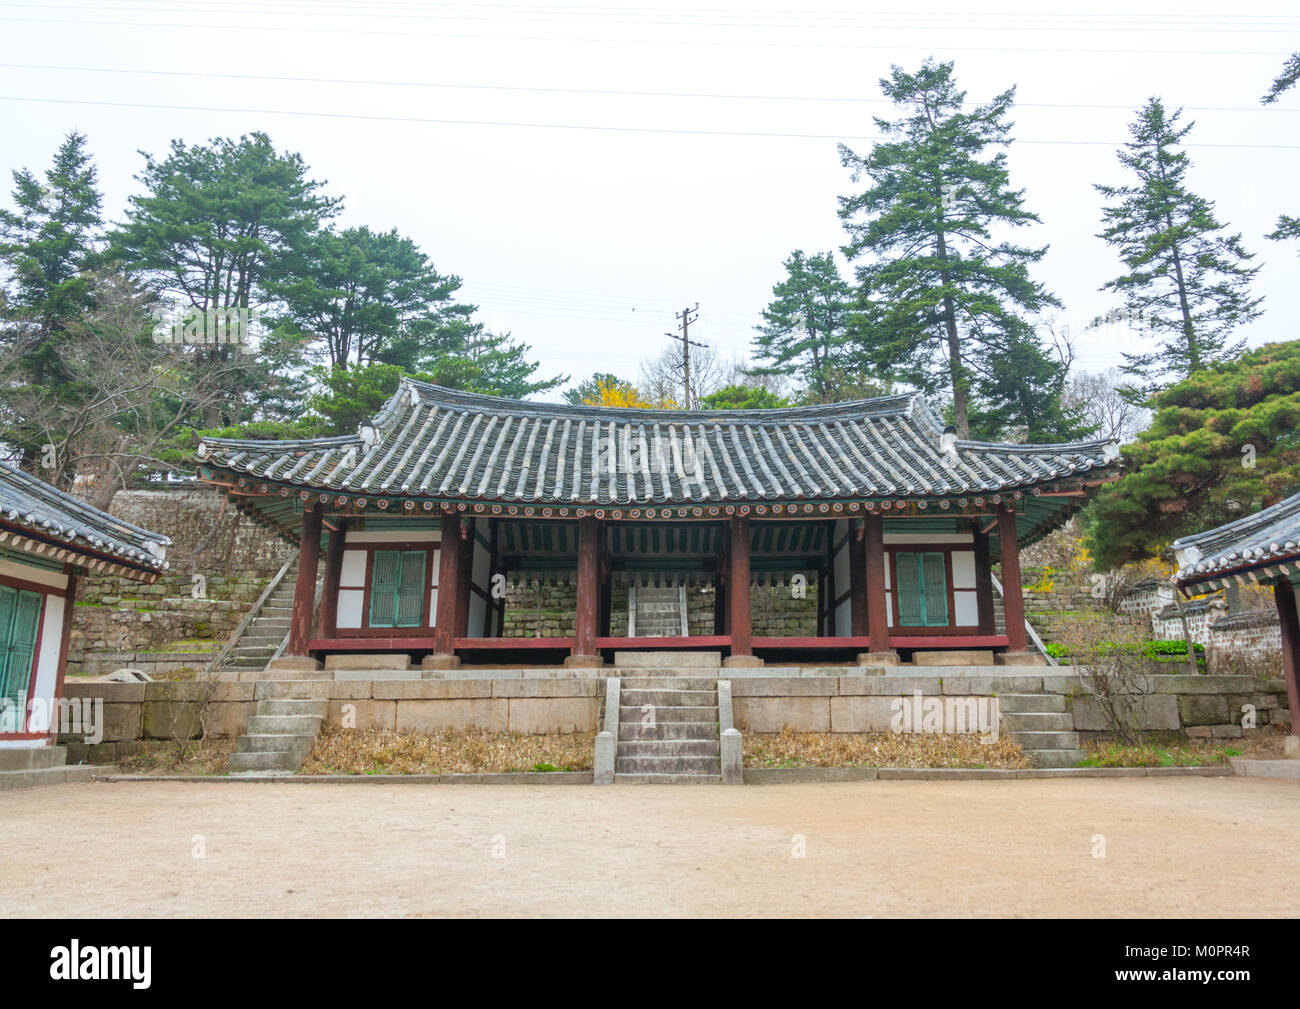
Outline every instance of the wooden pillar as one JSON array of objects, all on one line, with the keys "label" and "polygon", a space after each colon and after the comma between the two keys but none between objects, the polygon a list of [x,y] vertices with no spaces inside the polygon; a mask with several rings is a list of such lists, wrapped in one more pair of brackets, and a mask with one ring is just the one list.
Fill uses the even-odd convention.
[{"label": "wooden pillar", "polygon": [[473,519],[462,519],[460,526],[461,537],[460,568],[457,587],[454,635],[461,637],[468,636],[468,627],[475,546],[474,529],[475,525]]},{"label": "wooden pillar", "polygon": [[308,657],[311,634],[316,581],[319,558],[322,523],[322,509],[319,503],[304,510],[302,517],[298,563],[289,640],[284,655],[295,657]]},{"label": "wooden pillar", "polygon": [[1300,733],[1300,616],[1297,612],[1296,593],[1294,587],[1283,578],[1274,585],[1274,593],[1281,626],[1281,647],[1284,675],[1291,718],[1291,734]]},{"label": "wooden pillar", "polygon": [[751,633],[750,553],[750,522],[748,517],[735,517],[730,520],[728,580],[729,598],[729,615],[728,628],[731,639],[731,657],[752,656]]},{"label": "wooden pillar", "polygon": [[601,586],[600,581],[600,543],[601,529],[599,521],[592,516],[580,518],[578,539],[575,632],[575,642],[571,657],[576,660],[589,662],[597,658],[596,641],[600,609]]},{"label": "wooden pillar", "polygon": [[873,656],[892,654],[889,631],[885,589],[886,583],[886,562],[883,539],[883,520],[879,514],[869,513],[864,518],[864,564],[866,575],[866,598],[867,628],[871,638],[869,651]]},{"label": "wooden pillar", "polygon": [[979,635],[993,635],[996,631],[992,583],[991,560],[988,534],[976,528],[974,535],[974,557]]},{"label": "wooden pillar", "polygon": [[869,633],[867,590],[867,568],[865,530],[863,526],[855,521],[851,521],[848,544],[850,572],[850,634],[855,637],[866,637]]},{"label": "wooden pillar", "polygon": [[1015,512],[1009,505],[998,513],[998,526],[1000,546],[1004,613],[1008,640],[1008,651],[1014,653],[1026,651],[1027,646],[1021,576]]},{"label": "wooden pillar", "polygon": [[439,568],[437,601],[433,637],[435,655],[450,656],[454,654],[454,641],[459,604],[461,575],[463,568],[462,556],[464,552],[460,518],[454,514],[443,514],[439,549]]},{"label": "wooden pillar", "polygon": [[347,523],[347,517],[337,517],[336,522],[337,527],[330,531],[325,562],[325,570],[321,601],[320,624],[320,636],[327,639],[335,637],[337,629],[337,601]]}]

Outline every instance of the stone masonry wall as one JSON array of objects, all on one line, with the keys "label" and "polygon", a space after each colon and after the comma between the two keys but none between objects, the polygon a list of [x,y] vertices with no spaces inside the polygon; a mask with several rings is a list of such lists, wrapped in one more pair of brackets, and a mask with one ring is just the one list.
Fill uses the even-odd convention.
[{"label": "stone masonry wall", "polygon": [[265,527],[244,517],[215,488],[187,487],[155,491],[121,491],[114,498],[109,511],[126,521],[169,536],[173,542],[168,551],[169,569],[152,586],[117,577],[91,576],[79,581],[70,640],[69,673],[99,671],[104,662],[124,665],[149,663],[152,653],[169,652],[199,653],[218,650],[275,573],[291,555],[291,547]]},{"label": "stone masonry wall", "polygon": [[[508,587],[503,637],[567,637],[575,634],[576,588],[572,583],[522,583]],[[815,636],[817,625],[817,583],[810,579],[805,598],[794,599],[789,588],[778,586],[755,586],[751,587],[752,633],[755,637]],[[714,635],[715,591],[713,584],[687,586],[688,627],[691,636]],[[627,634],[628,586],[615,585],[611,591],[610,635],[619,637]]]}]

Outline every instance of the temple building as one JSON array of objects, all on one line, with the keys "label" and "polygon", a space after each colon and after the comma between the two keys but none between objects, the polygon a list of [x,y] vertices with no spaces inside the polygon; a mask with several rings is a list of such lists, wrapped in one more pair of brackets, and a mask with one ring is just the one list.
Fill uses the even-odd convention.
[{"label": "temple building", "polygon": [[[1018,551],[1067,520],[1100,484],[1118,475],[1118,446],[1106,440],[1054,445],[1000,444],[959,440],[918,393],[790,409],[698,411],[617,409],[528,402],[464,393],[406,379],[378,414],[354,435],[296,441],[204,439],[197,448],[200,479],[221,486],[243,511],[276,528],[300,548],[292,626],[283,664],[306,667],[334,653],[403,653],[431,668],[473,663],[600,665],[616,651],[705,649],[723,652],[726,663],[859,661],[875,664],[952,650],[981,651],[1005,663],[1033,661],[1026,642]],[[530,578],[570,587],[572,615],[563,627],[525,637],[510,633],[510,585]],[[755,627],[752,585],[811,601],[807,625],[798,635],[772,633],[771,621]],[[995,621],[995,565],[1000,565],[1004,630]],[[703,590],[713,597],[708,613],[688,601]]]},{"label": "temple building", "polygon": [[53,746],[58,728],[54,721],[63,689],[70,629],[78,575],[109,574],[152,584],[166,568],[168,538],[117,519],[21,471],[0,463],[0,749],[26,749]]},{"label": "temple building", "polygon": [[1235,584],[1271,584],[1280,623],[1282,660],[1293,734],[1300,725],[1300,592],[1300,494],[1296,494],[1255,514],[1179,540],[1172,545],[1179,566],[1174,579],[1185,595],[1197,595]]}]

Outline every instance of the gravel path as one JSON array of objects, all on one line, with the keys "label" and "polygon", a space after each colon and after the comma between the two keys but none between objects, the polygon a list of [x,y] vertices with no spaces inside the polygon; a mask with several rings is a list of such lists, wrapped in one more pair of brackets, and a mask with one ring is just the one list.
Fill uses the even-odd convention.
[{"label": "gravel path", "polygon": [[[155,916],[584,916],[588,915],[861,916],[1270,916],[1294,914],[1300,894],[1295,868],[1300,842],[1300,788],[1295,783],[1231,778],[856,783],[758,786],[487,786],[216,784],[69,784],[0,793],[0,914],[70,917]],[[1105,857],[1094,857],[1095,835],[1104,835]]]}]

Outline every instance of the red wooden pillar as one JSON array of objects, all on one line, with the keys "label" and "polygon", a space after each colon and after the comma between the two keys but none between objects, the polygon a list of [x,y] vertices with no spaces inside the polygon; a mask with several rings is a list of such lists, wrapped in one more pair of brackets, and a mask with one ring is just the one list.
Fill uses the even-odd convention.
[{"label": "red wooden pillar", "polygon": [[851,521],[848,545],[849,555],[851,596],[850,601],[850,634],[855,637],[866,637],[869,632],[867,589],[867,568],[865,530],[858,522]]},{"label": "red wooden pillar", "polygon": [[457,586],[454,635],[461,637],[468,636],[468,626],[475,546],[474,519],[462,519],[460,525],[461,548],[460,553],[460,568]]},{"label": "red wooden pillar", "polygon": [[1009,504],[998,515],[998,526],[1000,545],[1004,611],[1009,653],[1026,652],[1027,645],[1015,512]]},{"label": "red wooden pillar", "polygon": [[285,652],[285,656],[308,657],[311,634],[316,581],[319,558],[322,523],[322,509],[319,503],[303,510],[297,572],[291,619],[290,637]]},{"label": "red wooden pillar", "polygon": [[596,518],[588,516],[580,519],[578,533],[575,632],[575,642],[571,655],[572,664],[596,664],[599,660],[596,648],[597,627],[600,611],[600,523]]},{"label": "red wooden pillar", "polygon": [[993,635],[996,629],[995,623],[989,536],[977,528],[974,533],[974,557],[976,584],[976,593],[979,635]]},{"label": "red wooden pillar", "polygon": [[1273,588],[1281,626],[1281,647],[1288,702],[1291,718],[1291,733],[1300,733],[1300,617],[1297,613],[1296,594],[1294,587],[1286,580],[1279,580]]},{"label": "red wooden pillar", "polygon": [[729,600],[729,615],[728,628],[731,639],[731,657],[752,656],[751,633],[750,553],[750,522],[748,517],[733,517],[730,521],[728,580]]},{"label": "red wooden pillar", "polygon": [[456,514],[443,514],[439,549],[439,568],[437,602],[433,635],[433,653],[442,656],[454,655],[454,639],[456,631],[463,565],[463,541],[461,533],[461,521]]},{"label": "red wooden pillar", "polygon": [[347,523],[347,518],[339,516],[336,520],[336,528],[330,531],[326,555],[324,580],[321,599],[320,625],[320,636],[327,639],[335,637],[337,629],[337,600]]},{"label": "red wooden pillar", "polygon": [[864,518],[864,565],[866,581],[866,599],[867,629],[871,639],[869,651],[872,656],[892,655],[889,632],[885,589],[886,583],[886,563],[883,539],[883,521],[880,515],[869,512]]}]

